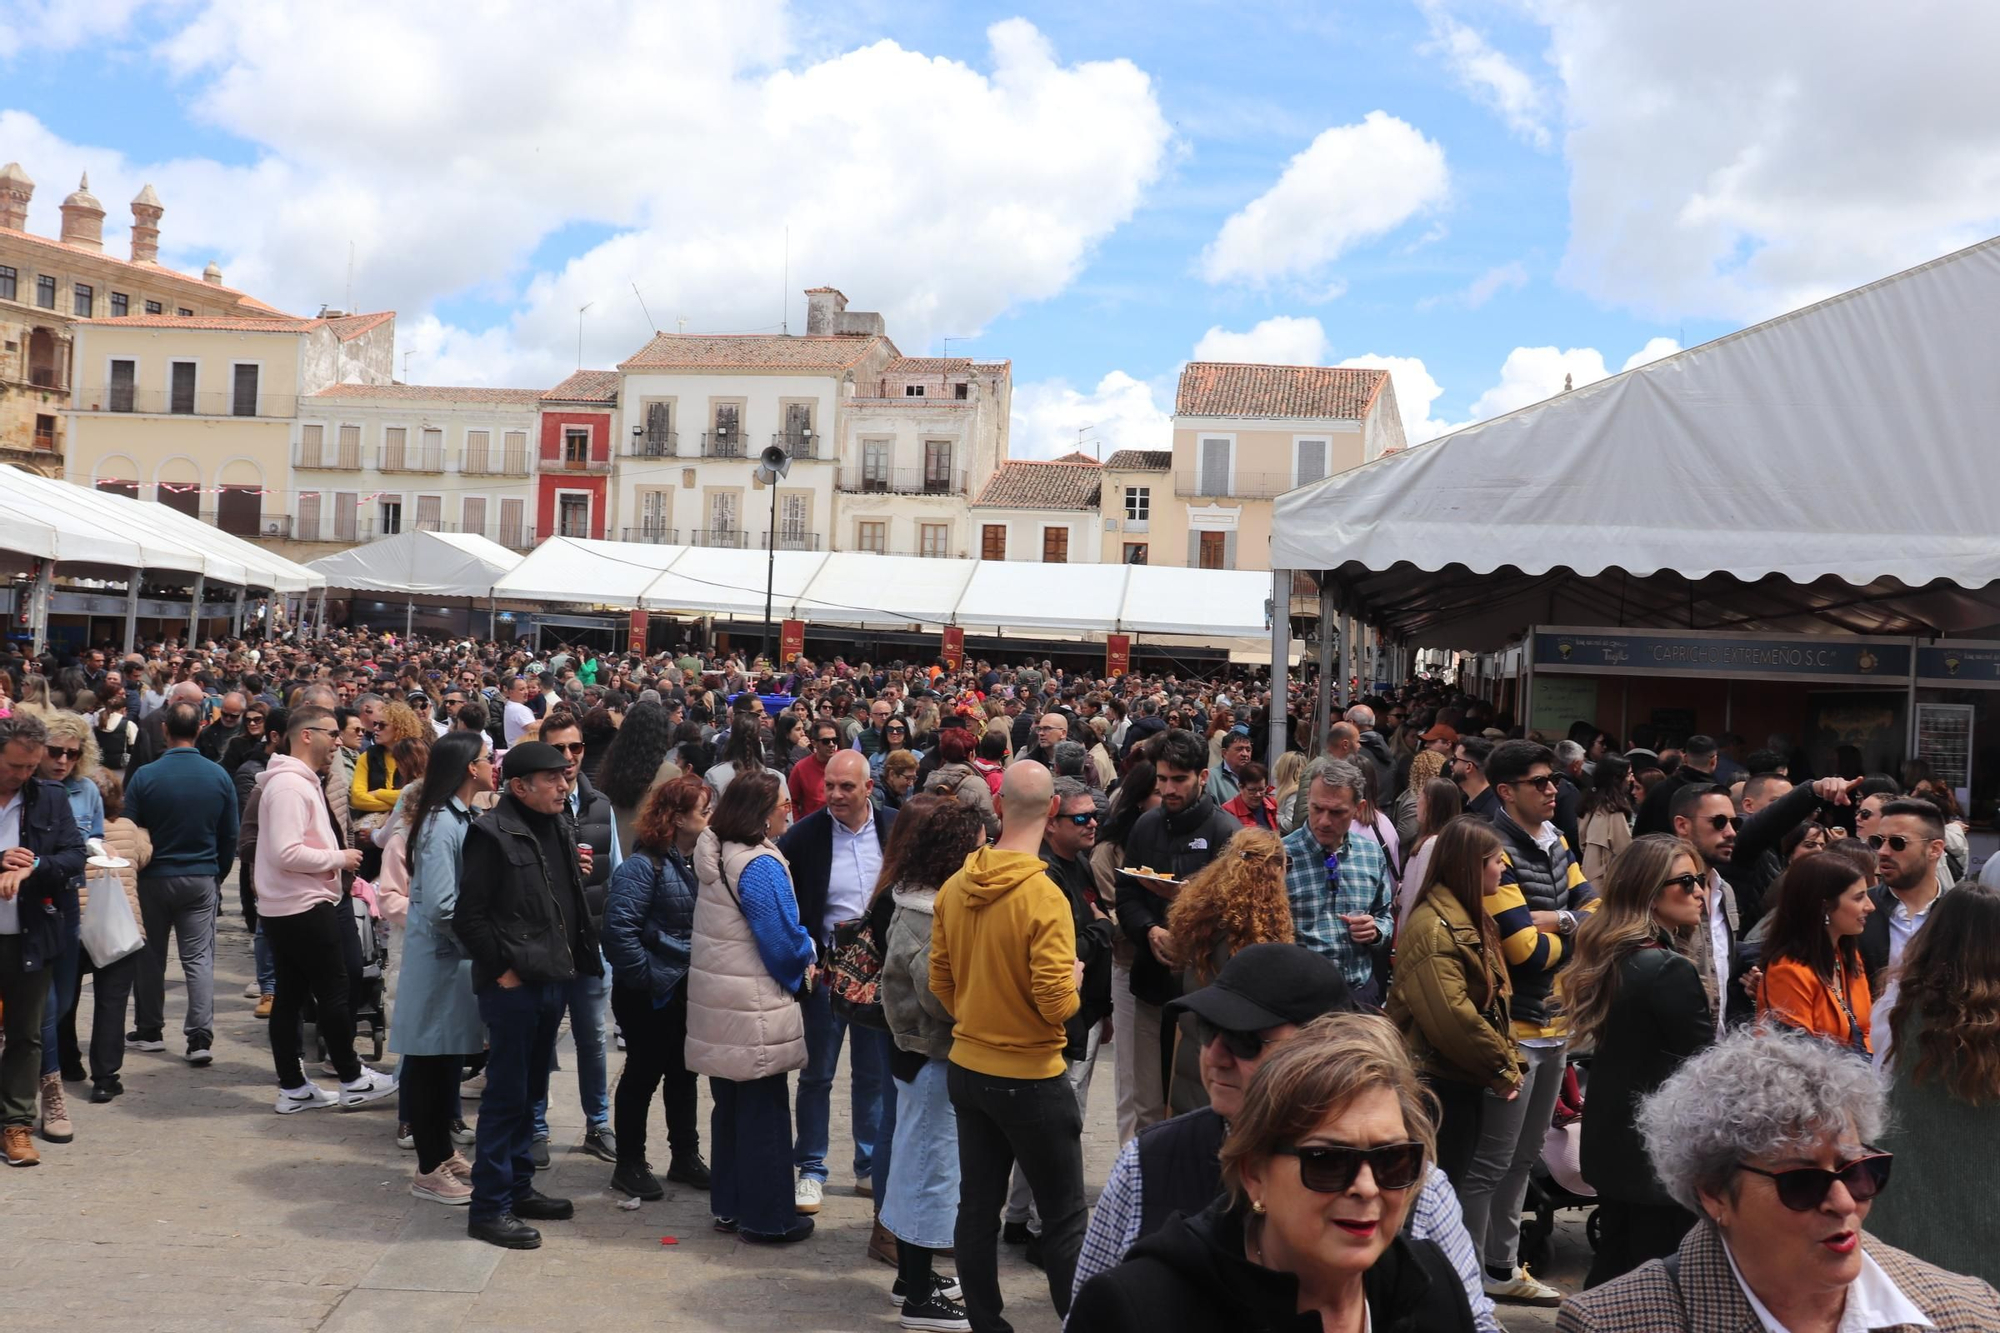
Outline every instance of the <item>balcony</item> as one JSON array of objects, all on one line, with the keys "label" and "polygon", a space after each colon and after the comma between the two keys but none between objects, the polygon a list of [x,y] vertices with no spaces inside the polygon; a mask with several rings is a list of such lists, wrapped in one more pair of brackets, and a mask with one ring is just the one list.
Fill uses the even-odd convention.
[{"label": "balcony", "polygon": [[464,450],[460,453],[460,473],[464,475],[525,477],[531,472],[531,456],[526,449],[504,450],[490,448],[486,451]]},{"label": "balcony", "polygon": [[705,431],[701,437],[701,456],[711,458],[740,458],[744,456],[745,434],[740,428]]},{"label": "balcony", "polygon": [[831,461],[833,456],[831,446],[825,442],[822,435],[809,430],[775,432],[771,437],[771,445],[783,449],[790,458],[799,461]]},{"label": "balcony", "polygon": [[748,549],[748,535],[745,531],[732,529],[700,529],[691,531],[687,535],[687,544],[694,546],[735,549]]},{"label": "balcony", "polygon": [[874,470],[853,467],[843,464],[836,470],[836,490],[860,494],[876,493],[889,494],[951,496],[964,494],[966,487],[966,473],[960,469],[953,469],[947,476],[939,476],[924,468],[894,468]]},{"label": "balcony", "polygon": [[296,395],[261,392],[240,397],[231,391],[195,392],[96,385],[72,404],[79,411],[154,415],[188,415],[213,418],[288,419],[295,415]]},{"label": "balcony", "polygon": [[440,474],[444,472],[444,449],[402,446],[384,445],[377,448],[376,469],[383,473]]},{"label": "balcony", "polygon": [[1176,471],[1173,478],[1175,494],[1182,497],[1206,498],[1270,499],[1291,489],[1296,485],[1291,474],[1283,472],[1238,472],[1220,484],[1207,483],[1200,473]]},{"label": "balcony", "polygon": [[[777,535],[776,550],[784,551],[816,552],[823,549],[821,534],[813,533],[780,531]],[[758,535],[752,549],[763,550],[769,549],[770,533]]]},{"label": "balcony", "polygon": [[678,529],[654,525],[623,529],[622,539],[627,542],[650,544],[679,544]]},{"label": "balcony", "polygon": [[610,473],[612,466],[609,457],[595,459],[587,450],[583,457],[575,457],[566,453],[556,458],[544,458],[541,462],[540,469],[542,473],[585,475]]},{"label": "balcony", "polygon": [[679,433],[674,431],[660,431],[632,436],[626,443],[624,452],[627,457],[652,458],[667,458],[677,456],[679,451]]},{"label": "balcony", "polygon": [[954,550],[947,547],[930,549],[859,546],[850,549],[860,553],[912,558],[966,558],[967,552],[963,550]]},{"label": "balcony", "polygon": [[323,442],[317,446],[302,442],[294,448],[294,465],[299,468],[313,470],[358,471],[362,468],[363,452],[358,444],[344,447]]}]

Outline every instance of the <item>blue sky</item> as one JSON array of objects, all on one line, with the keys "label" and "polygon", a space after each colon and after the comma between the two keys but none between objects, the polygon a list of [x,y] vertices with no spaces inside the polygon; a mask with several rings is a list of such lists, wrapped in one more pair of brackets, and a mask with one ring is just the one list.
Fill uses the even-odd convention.
[{"label": "blue sky", "polygon": [[1972,90],[2000,19],[1925,2],[1878,30],[1859,4],[1649,5],[1552,0],[1262,5],[1115,0],[1094,5],[579,1],[556,14],[525,5],[401,5],[365,0],[320,11],[235,0],[0,1],[0,159],[19,159],[40,185],[30,227],[53,233],[58,199],[89,168],[118,252],[127,198],[148,179],[166,200],[165,258],[192,271],[217,258],[232,282],[293,311],[344,303],[351,245],[357,306],[396,309],[413,380],[539,384],[575,365],[576,307],[585,303],[585,360],[609,365],[647,336],[634,283],[661,327],[724,332],[803,322],[800,289],[823,281],[885,315],[903,351],[1012,358],[1017,389],[1015,453],[1048,455],[1085,426],[1103,446],[1159,444],[1177,367],[1196,353],[1262,360],[1386,359],[1417,435],[1479,418],[1709,337],[1989,235],[2000,218],[1995,111]]}]

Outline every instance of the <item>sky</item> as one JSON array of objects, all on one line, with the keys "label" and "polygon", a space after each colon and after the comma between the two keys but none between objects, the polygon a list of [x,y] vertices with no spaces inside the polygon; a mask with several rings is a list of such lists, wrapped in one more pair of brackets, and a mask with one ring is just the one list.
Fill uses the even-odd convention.
[{"label": "sky", "polygon": [[1523,406],[1922,262],[2000,231],[2000,101],[1988,93],[2000,6],[1913,0],[1886,8],[1847,0],[1421,0],[1315,4],[1112,0],[1075,4],[571,0],[565,5],[371,0],[312,6],[263,0],[0,0],[0,161],[17,160],[37,183],[29,229],[55,235],[59,204],[84,170],[107,209],[106,250],[127,253],[130,198],[151,181],[163,202],[162,261],[194,273],[214,259],[231,285],[298,314],[329,306],[398,311],[398,372],[413,383],[549,386],[581,363],[610,367],[662,331],[803,331],[805,287],[838,286],[855,309],[880,310],[903,353],[1012,360],[1015,457],[1169,446],[1174,382],[1189,358],[1387,367],[1412,443]]}]

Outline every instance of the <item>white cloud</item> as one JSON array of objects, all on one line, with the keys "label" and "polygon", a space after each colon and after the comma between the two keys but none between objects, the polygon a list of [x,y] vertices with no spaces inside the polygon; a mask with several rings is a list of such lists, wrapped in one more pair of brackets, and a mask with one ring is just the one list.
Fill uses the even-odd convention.
[{"label": "white cloud", "polygon": [[[172,22],[159,50],[192,97],[195,117],[258,147],[254,166],[194,159],[139,164],[103,147],[65,143],[23,112],[0,113],[0,139],[41,183],[31,227],[53,233],[56,202],[83,165],[111,212],[107,249],[121,251],[125,201],[151,179],[165,203],[164,257],[186,268],[219,256],[230,284],[298,312],[343,302],[352,241],[357,305],[398,308],[420,362],[475,382],[547,383],[575,365],[576,307],[596,301],[585,327],[585,363],[608,365],[639,347],[650,332],[631,293],[635,280],[664,328],[686,316],[690,332],[803,326],[802,287],[831,282],[863,309],[880,310],[903,349],[920,353],[941,334],[973,335],[1008,308],[1057,295],[1075,278],[1096,244],[1129,218],[1166,163],[1171,135],[1148,75],[1124,59],[1063,64],[1040,31],[1018,18],[992,25],[983,66],[927,56],[886,41],[809,61],[794,58],[792,15],[776,0],[647,5],[640,0],[592,0],[573,6],[497,6],[469,23],[459,9],[372,0],[318,8],[207,0],[163,11]],[[467,293],[499,301],[506,318],[498,337],[423,323],[440,301]],[[569,226],[610,233],[560,268],[535,272],[530,259],[546,238]],[[605,35],[588,60],[549,60],[548,52],[572,49],[579,30]]]},{"label": "white cloud", "polygon": [[1678,340],[1662,336],[1656,336],[1648,341],[1641,349],[1627,358],[1620,370],[1629,370],[1673,354],[1682,350]]},{"label": "white cloud", "polygon": [[1407,122],[1375,110],[1358,123],[1327,129],[1291,160],[1274,186],[1228,219],[1202,256],[1201,273],[1211,283],[1239,281],[1260,285],[1282,278],[1312,279],[1355,244],[1386,234],[1412,217],[1446,202],[1450,178],[1442,148]]},{"label": "white cloud", "polygon": [[1472,405],[1471,420],[1485,420],[1543,400],[1564,391],[1566,376],[1574,389],[1607,377],[1603,356],[1594,348],[1574,348],[1563,351],[1550,347],[1515,347],[1502,365],[1499,382],[1480,396]]},{"label": "white cloud", "polygon": [[1375,368],[1389,371],[1407,443],[1411,445],[1419,444],[1455,429],[1463,423],[1449,423],[1432,418],[1429,410],[1443,391],[1420,358],[1371,354],[1348,358],[1338,363],[1344,367]]},{"label": "white cloud", "polygon": [[1194,348],[1191,359],[1285,365],[1322,365],[1329,350],[1329,342],[1320,321],[1312,317],[1277,316],[1260,322],[1245,332],[1231,332],[1218,325],[1209,328]]},{"label": "white cloud", "polygon": [[1479,101],[1500,116],[1513,134],[1541,150],[1550,147],[1551,137],[1547,124],[1549,97],[1541,85],[1504,54],[1494,49],[1480,33],[1452,17],[1437,0],[1418,0],[1430,28],[1429,48],[1443,55],[1455,78]]},{"label": "white cloud", "polygon": [[2000,100],[1992,95],[1991,53],[2000,47],[2000,6],[1913,0],[1884,21],[1882,9],[1853,0],[1819,4],[1694,0],[1672,5],[1604,4],[1583,0],[1529,0],[1549,30],[1550,58],[1561,80],[1570,170],[1571,234],[1562,275],[1591,297],[1662,315],[1703,315],[1745,321],[1760,319],[1921,262],[2000,231]]},{"label": "white cloud", "polygon": [[1171,399],[1171,384],[1159,385],[1135,378],[1123,371],[1111,371],[1091,391],[1080,391],[1061,380],[1022,383],[1013,390],[1009,456],[1020,458],[1055,458],[1078,449],[1080,431],[1086,431],[1081,450],[1107,459],[1118,448],[1165,450],[1172,447],[1171,411],[1161,403]]},{"label": "white cloud", "polygon": [[1487,270],[1475,279],[1463,290],[1443,296],[1426,297],[1417,302],[1417,309],[1421,311],[1448,304],[1477,310],[1502,291],[1521,289],[1529,283],[1531,277],[1524,265],[1516,260]]}]

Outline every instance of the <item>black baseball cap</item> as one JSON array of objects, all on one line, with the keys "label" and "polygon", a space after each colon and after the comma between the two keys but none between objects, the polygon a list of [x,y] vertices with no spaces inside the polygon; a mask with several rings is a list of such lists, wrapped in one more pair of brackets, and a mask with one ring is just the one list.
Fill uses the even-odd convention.
[{"label": "black baseball cap", "polygon": [[541,741],[524,741],[507,750],[503,762],[503,781],[527,777],[539,772],[567,770],[568,762],[567,757],[553,746]]},{"label": "black baseball cap", "polygon": [[1255,1032],[1289,1023],[1302,1025],[1328,1013],[1353,1011],[1357,1007],[1338,964],[1306,947],[1295,943],[1264,943],[1245,947],[1228,960],[1211,984],[1167,1004],[1166,1012],[1188,1011],[1227,1031]]}]

